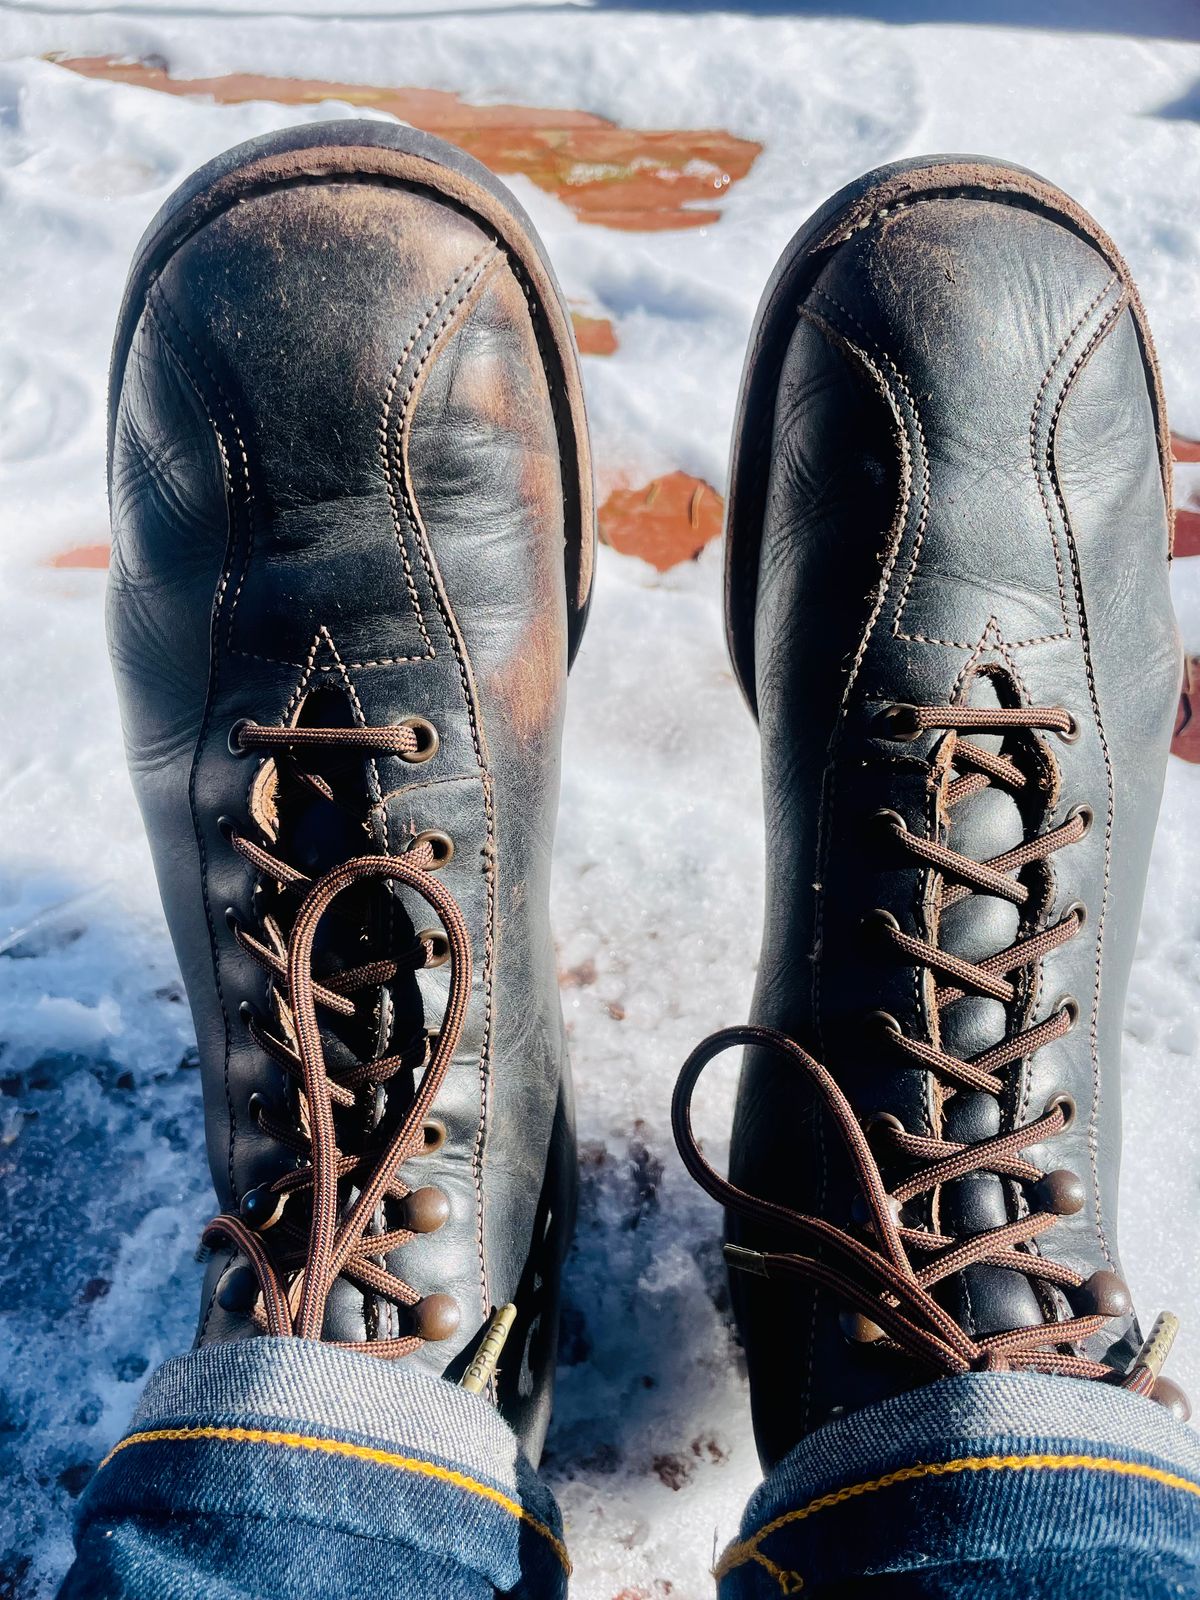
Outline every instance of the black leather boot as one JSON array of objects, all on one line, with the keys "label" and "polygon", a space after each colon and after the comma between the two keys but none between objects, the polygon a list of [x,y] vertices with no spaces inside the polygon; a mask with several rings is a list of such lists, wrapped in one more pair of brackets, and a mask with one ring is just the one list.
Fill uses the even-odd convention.
[{"label": "black leather boot", "polygon": [[[1120,1126],[1118,1079],[1122,1012],[1179,684],[1180,656],[1168,592],[1171,515],[1168,439],[1154,351],[1136,290],[1114,246],[1074,202],[1032,174],[993,162],[953,157],[911,161],[870,174],[839,194],[793,238],[762,301],[746,366],[732,459],[727,531],[727,626],[736,674],[762,728],[768,900],[752,1027],[715,1036],[687,1064],[676,1099],[676,1130],[690,1168],[728,1206],[730,1264],[762,1458],[770,1464],[828,1417],[941,1375],[1008,1366],[1125,1384],[1185,1411],[1182,1393],[1157,1375],[1174,1318],[1144,1347],[1118,1263],[1115,1224]],[[727,1185],[705,1163],[689,1133],[688,1102],[705,1061],[732,1043],[746,1043]]]},{"label": "black leather boot", "polygon": [[114,540],[108,623],[130,763],[196,1025],[203,1070],[208,1153],[218,1197],[198,1338],[200,1343],[269,1334],[335,1340],[495,1390],[494,1351],[516,1306],[500,1369],[497,1402],[536,1459],[549,1415],[560,1263],[573,1219],[575,1170],[571,1099],[547,902],[565,682],[587,611],[594,543],[590,461],[575,349],[566,310],[528,218],[483,167],[440,141],[391,124],[348,122],[305,127],[243,145],[201,170],[170,199],[138,249],[116,335],[110,402],[110,484]]}]

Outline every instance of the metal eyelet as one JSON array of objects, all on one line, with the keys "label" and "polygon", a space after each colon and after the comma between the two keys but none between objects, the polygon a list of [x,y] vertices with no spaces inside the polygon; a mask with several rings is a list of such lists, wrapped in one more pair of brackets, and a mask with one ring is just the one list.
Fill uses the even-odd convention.
[{"label": "metal eyelet", "polygon": [[884,908],[875,907],[863,916],[861,924],[864,931],[878,935],[885,929],[900,932],[900,925],[896,917],[889,911]]},{"label": "metal eyelet", "polygon": [[900,742],[912,742],[919,738],[922,733],[916,706],[904,703],[896,703],[884,707],[879,715],[879,720],[884,726],[884,736]]},{"label": "metal eyelet", "polygon": [[249,757],[254,752],[240,743],[240,735],[242,730],[253,725],[252,719],[243,717],[237,720],[228,731],[227,742],[228,748],[231,754],[239,758]]},{"label": "metal eyelet", "polygon": [[1064,730],[1060,729],[1055,731],[1059,739],[1066,744],[1072,744],[1078,741],[1082,731],[1080,723],[1073,713],[1068,710],[1069,726]]},{"label": "metal eyelet", "polygon": [[1081,1009],[1078,1001],[1073,995],[1063,994],[1056,999],[1051,1009],[1051,1016],[1060,1012],[1065,1012],[1068,1019],[1068,1032],[1077,1025],[1081,1013]]},{"label": "metal eyelet", "polygon": [[237,912],[235,908],[231,906],[227,906],[224,912],[224,916],[226,924],[231,933],[236,936],[240,930],[241,926],[240,920]]},{"label": "metal eyelet", "polygon": [[1074,1098],[1065,1092],[1061,1092],[1056,1094],[1047,1102],[1042,1115],[1047,1116],[1057,1109],[1061,1109],[1063,1113],[1063,1126],[1061,1131],[1065,1132],[1073,1125],[1077,1117],[1077,1107]]},{"label": "metal eyelet", "polygon": [[423,844],[429,844],[433,853],[433,859],[430,870],[437,871],[451,860],[455,852],[454,840],[447,834],[438,830],[425,830],[414,837],[411,848],[416,848]]},{"label": "metal eyelet", "polygon": [[440,745],[440,737],[436,727],[426,718],[419,716],[411,716],[400,720],[397,726],[410,728],[416,733],[418,740],[418,748],[414,753],[401,755],[401,759],[410,764],[421,764],[433,758],[438,752]]},{"label": "metal eyelet", "polygon": [[238,1006],[238,1014],[243,1023],[248,1027],[253,1023],[261,1020],[261,1013],[249,1000],[243,1000]]},{"label": "metal eyelet", "polygon": [[877,1111],[867,1116],[862,1123],[864,1133],[869,1137],[874,1132],[882,1130],[905,1137],[907,1132],[902,1121],[894,1114],[882,1111]]},{"label": "metal eyelet", "polygon": [[261,1127],[262,1116],[266,1108],[266,1102],[264,1096],[258,1091],[253,1091],[249,1097],[247,1104],[247,1110],[251,1120],[257,1127]]},{"label": "metal eyelet", "polygon": [[847,1310],[839,1313],[838,1321],[841,1331],[847,1342],[855,1344],[872,1344],[885,1337],[885,1330],[862,1312]]},{"label": "metal eyelet", "polygon": [[237,826],[234,820],[225,814],[218,817],[216,826],[220,835],[227,843],[232,844],[236,831]]},{"label": "metal eyelet", "polygon": [[441,929],[430,929],[421,932],[418,936],[418,943],[430,946],[430,950],[424,965],[424,970],[442,966],[450,959],[451,951],[449,940]]},{"label": "metal eyelet", "polygon": [[896,832],[908,832],[908,826],[904,817],[893,808],[881,807],[872,813],[872,822],[886,825],[889,833]]},{"label": "metal eyelet", "polygon": [[435,1153],[445,1145],[448,1135],[445,1125],[440,1120],[429,1118],[423,1124],[424,1148],[414,1153],[418,1156],[426,1156]]},{"label": "metal eyelet", "polygon": [[1078,919],[1078,932],[1086,925],[1088,916],[1086,905],[1080,900],[1074,900],[1065,908],[1061,920],[1065,921],[1075,915]]},{"label": "metal eyelet", "polygon": [[1064,820],[1064,826],[1069,826],[1077,817],[1083,821],[1083,832],[1080,837],[1080,842],[1090,831],[1094,822],[1094,810],[1090,805],[1080,804],[1071,808]]},{"label": "metal eyelet", "polygon": [[883,1009],[876,1009],[867,1013],[864,1017],[864,1023],[869,1025],[876,1031],[881,1031],[897,1037],[902,1035],[902,1028],[895,1016]]}]

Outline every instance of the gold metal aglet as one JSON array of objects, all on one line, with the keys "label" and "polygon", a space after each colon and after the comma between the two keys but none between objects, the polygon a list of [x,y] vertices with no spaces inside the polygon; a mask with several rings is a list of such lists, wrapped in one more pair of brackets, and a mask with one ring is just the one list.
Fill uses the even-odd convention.
[{"label": "gold metal aglet", "polygon": [[1181,1326],[1179,1318],[1170,1312],[1162,1312],[1157,1318],[1149,1334],[1142,1344],[1130,1368],[1131,1373],[1146,1368],[1155,1378],[1159,1376]]},{"label": "gold metal aglet", "polygon": [[460,1386],[468,1392],[478,1394],[484,1390],[496,1372],[499,1359],[517,1317],[517,1308],[510,1303],[500,1307],[493,1313],[484,1336],[475,1355],[464,1373]]},{"label": "gold metal aglet", "polygon": [[767,1277],[766,1257],[763,1253],[734,1244],[726,1243],[723,1247],[723,1255],[728,1266],[734,1269],[760,1276]]}]

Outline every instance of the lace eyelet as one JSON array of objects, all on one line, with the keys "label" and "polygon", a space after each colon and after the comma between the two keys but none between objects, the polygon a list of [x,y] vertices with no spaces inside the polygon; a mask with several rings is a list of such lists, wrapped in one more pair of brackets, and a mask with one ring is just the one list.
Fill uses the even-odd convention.
[{"label": "lace eyelet", "polygon": [[227,927],[232,934],[237,935],[241,929],[240,919],[235,908],[231,906],[226,906],[224,913],[224,917]]},{"label": "lace eyelet", "polygon": [[441,1121],[430,1118],[423,1123],[424,1148],[414,1153],[418,1156],[426,1156],[435,1153],[445,1145],[448,1137],[447,1129]]},{"label": "lace eyelet", "polygon": [[238,758],[247,758],[255,752],[240,743],[240,733],[246,728],[254,725],[252,719],[243,717],[237,720],[228,731],[227,742],[228,748],[231,754]]},{"label": "lace eyelet", "polygon": [[455,847],[453,839],[447,834],[438,830],[426,830],[415,836],[410,848],[416,848],[423,844],[428,844],[433,854],[433,859],[429,870],[436,871],[447,864],[454,857]]},{"label": "lace eyelet", "polygon": [[1080,837],[1080,841],[1087,836],[1093,826],[1094,818],[1094,810],[1090,805],[1080,804],[1071,808],[1064,820],[1064,825],[1069,825],[1078,818],[1083,821],[1083,831]]},{"label": "lace eyelet", "polygon": [[902,1028],[900,1023],[891,1013],[881,1009],[875,1009],[866,1014],[863,1021],[874,1032],[883,1032],[893,1036],[902,1036]]},{"label": "lace eyelet", "polygon": [[861,922],[861,926],[864,932],[878,937],[886,930],[901,932],[900,925],[896,917],[889,911],[884,908],[875,907],[864,915]]},{"label": "lace eyelet", "polygon": [[862,1123],[864,1133],[869,1137],[874,1132],[884,1130],[904,1137],[907,1131],[902,1121],[892,1113],[879,1111],[870,1114]]},{"label": "lace eyelet", "polygon": [[218,817],[216,826],[220,835],[227,843],[232,844],[237,830],[235,820],[226,815],[222,815]]},{"label": "lace eyelet", "polygon": [[1078,919],[1078,931],[1082,930],[1086,925],[1088,918],[1086,905],[1080,900],[1074,900],[1065,908],[1061,920],[1065,921],[1074,916]]},{"label": "lace eyelet", "polygon": [[449,940],[441,929],[429,929],[418,934],[418,942],[423,945],[428,945],[430,950],[422,970],[427,970],[445,965],[450,960],[451,952]]},{"label": "lace eyelet", "polygon": [[250,1118],[256,1127],[261,1127],[262,1118],[266,1105],[264,1097],[260,1092],[254,1090],[249,1097],[247,1104],[247,1111]]},{"label": "lace eyelet", "polygon": [[1060,1131],[1064,1132],[1072,1127],[1077,1117],[1077,1107],[1074,1098],[1065,1092],[1061,1092],[1056,1094],[1047,1102],[1042,1115],[1047,1116],[1056,1110],[1061,1110],[1063,1117],[1063,1125]]},{"label": "lace eyelet", "polygon": [[885,1337],[884,1329],[860,1312],[847,1310],[840,1313],[838,1319],[841,1332],[848,1342],[858,1344],[872,1344]]},{"label": "lace eyelet", "polygon": [[243,1023],[248,1027],[252,1023],[261,1021],[261,1013],[249,1000],[243,1000],[238,1006],[238,1014]]},{"label": "lace eyelet", "polygon": [[883,726],[885,737],[901,742],[913,742],[921,736],[922,732],[916,706],[904,703],[894,703],[883,708],[878,719]]},{"label": "lace eyelet", "polygon": [[882,807],[873,812],[871,820],[878,825],[882,825],[890,837],[896,832],[908,833],[908,826],[906,820],[901,814],[892,808]]},{"label": "lace eyelet", "polygon": [[1063,743],[1072,744],[1078,741],[1082,731],[1080,723],[1073,713],[1068,711],[1069,724],[1066,729],[1055,730],[1058,737]]},{"label": "lace eyelet", "polygon": [[1051,1009],[1051,1015],[1061,1012],[1065,1012],[1068,1019],[1068,1031],[1074,1029],[1078,1022],[1081,1013],[1081,1009],[1078,1001],[1073,995],[1063,994],[1058,997]]},{"label": "lace eyelet", "polygon": [[440,747],[440,737],[436,728],[428,719],[420,716],[412,716],[401,719],[397,724],[398,728],[411,728],[418,738],[418,748],[414,753],[401,755],[400,759],[410,764],[422,764],[430,760],[437,754]]}]

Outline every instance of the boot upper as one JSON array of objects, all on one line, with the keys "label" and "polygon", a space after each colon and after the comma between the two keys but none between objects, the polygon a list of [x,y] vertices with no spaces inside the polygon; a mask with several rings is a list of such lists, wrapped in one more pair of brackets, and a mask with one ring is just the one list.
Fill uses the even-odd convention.
[{"label": "boot upper", "polygon": [[[417,1153],[397,1173],[401,1193],[383,1200],[371,1232],[412,1231],[377,1263],[415,1290],[414,1308],[343,1277],[332,1286],[321,1336],[361,1344],[427,1333],[411,1360],[459,1376],[493,1307],[517,1301],[520,1321],[506,1357],[506,1409],[535,1455],[546,1423],[559,1265],[572,1207],[571,1104],[547,903],[568,647],[564,552],[568,482],[542,308],[515,258],[485,222],[427,189],[343,171],[325,180],[264,184],[216,213],[172,252],[145,292],[113,395],[112,506],[114,541],[107,619],[130,763],[198,1033],[209,1160],[222,1213],[305,1165],[306,1107],[294,1077],[256,1042],[255,1029],[293,1045],[287,978],[255,958],[249,938],[283,961],[302,892],[349,858],[402,855],[432,837],[433,872],[461,914],[470,948],[470,985],[460,1032]],[[411,885],[370,879],[342,893],[318,924],[311,967],[317,981],[380,958],[400,964],[355,991],[351,1016],[321,1009],[321,1044],[331,1073],[399,1054],[405,1065],[384,1083],[361,1082],[334,1114],[340,1151],[371,1152],[397,1123],[437,1042],[452,980],[439,919]],[[206,1277],[199,1341],[259,1333],[263,1306],[241,1250],[217,1246]],[[416,718],[422,749],[239,747],[239,727],[389,729]],[[239,838],[306,875],[291,888],[230,844]],[[302,1225],[308,1199],[294,1194],[281,1213]],[[423,1326],[420,1303],[437,1295],[440,1311]],[[358,1175],[338,1195],[343,1211],[358,1191]],[[301,1139],[289,1147],[272,1135],[283,1124]]]},{"label": "boot upper", "polygon": [[[1019,1249],[1071,1268],[1083,1287],[979,1260],[939,1282],[935,1296],[974,1338],[1108,1308],[1114,1313],[1083,1345],[1086,1355],[1124,1369],[1140,1339],[1119,1275],[1116,1233],[1121,1019],[1179,682],[1179,653],[1168,593],[1169,517],[1154,372],[1128,277],[1063,204],[962,186],[859,207],[854,223],[815,254],[779,360],[752,616],[742,616],[734,649],[752,661],[763,753],[768,891],[753,1021],[785,1032],[831,1069],[896,1190],[919,1162],[912,1140],[936,1141],[933,1159],[1039,1119],[1063,1095],[1074,1107],[1071,1125],[1021,1152],[1049,1180],[1055,1225]],[[733,1273],[763,1459],[774,1462],[811,1426],[915,1382],[912,1362],[867,1337],[833,1294]],[[785,1061],[752,1049],[743,1070],[730,1172],[742,1189],[853,1231],[864,1222],[853,1173],[822,1105]],[[962,1243],[1046,1207],[1047,1185],[986,1166],[904,1200],[899,1223]],[[1064,1031],[996,1072],[988,1089],[959,1082],[895,1046],[894,1033],[967,1063],[1057,1017]],[[1002,975],[1012,993],[988,995],[921,960],[919,945],[977,964],[1062,924],[1064,941]],[[910,708],[1065,708],[1066,726],[988,730],[915,725]],[[1020,902],[956,878],[945,851],[1002,867],[1020,888]],[[797,1248],[760,1225],[733,1221],[731,1238],[756,1247]],[[1004,859],[1058,828],[1065,843],[1013,870]],[[988,755],[1016,768],[1020,778],[987,777]]]}]

